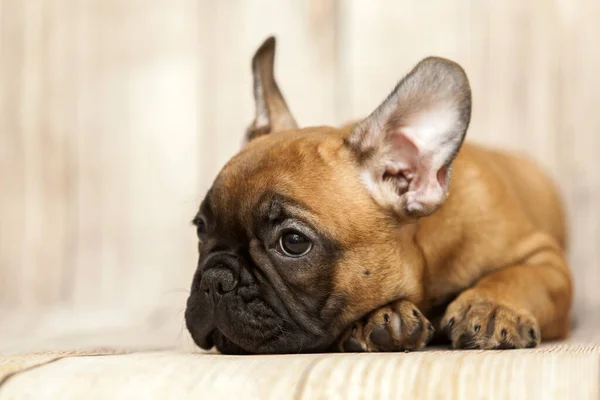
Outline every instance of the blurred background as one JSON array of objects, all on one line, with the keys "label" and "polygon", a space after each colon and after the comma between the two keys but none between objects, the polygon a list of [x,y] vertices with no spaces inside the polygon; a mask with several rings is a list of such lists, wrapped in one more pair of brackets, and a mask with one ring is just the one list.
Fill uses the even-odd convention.
[{"label": "blurred background", "polygon": [[459,61],[471,79],[474,103],[470,140],[526,153],[543,165],[556,179],[569,210],[571,239],[569,252],[576,279],[576,309],[580,315],[600,305],[597,293],[600,283],[600,63],[600,2],[596,0],[400,0],[378,1],[356,0],[0,0],[0,350],[68,346],[74,343],[110,345],[121,343],[173,345],[190,343],[183,329],[183,309],[196,261],[195,231],[189,223],[218,170],[239,148],[245,127],[253,117],[250,66],[251,53],[272,33],[279,39],[275,74],[300,125],[339,124],[369,114],[413,65],[430,54]]}]

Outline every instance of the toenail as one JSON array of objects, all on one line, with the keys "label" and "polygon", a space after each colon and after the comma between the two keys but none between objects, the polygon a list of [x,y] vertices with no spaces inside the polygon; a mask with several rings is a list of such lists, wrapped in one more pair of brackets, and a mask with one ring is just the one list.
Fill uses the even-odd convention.
[{"label": "toenail", "polygon": [[389,323],[390,319],[390,318],[389,314],[385,313],[387,314],[384,314],[383,318],[384,316],[384,319],[385,323]]},{"label": "toenail", "polygon": [[418,317],[419,315],[418,311],[414,309],[413,310],[413,316]]},{"label": "toenail", "polygon": [[481,328],[482,327],[478,324],[477,323],[474,327],[474,331],[477,332],[479,332]]},{"label": "toenail", "polygon": [[470,333],[463,333],[458,339],[458,347],[464,349],[476,349],[478,346],[473,335]]},{"label": "toenail", "polygon": [[344,351],[347,352],[364,352],[365,350],[364,348],[358,340],[354,338],[350,338],[344,342],[343,347]]},{"label": "toenail", "polygon": [[453,316],[449,321],[448,324],[448,328],[451,328],[454,324],[455,320]]},{"label": "toenail", "polygon": [[501,333],[502,338],[505,339],[506,339],[507,335],[507,330],[504,328],[502,328]]},{"label": "toenail", "polygon": [[534,341],[538,338],[537,337],[535,330],[532,328],[530,328],[529,333],[531,337]]},{"label": "toenail", "polygon": [[429,331],[433,331],[434,329],[433,325],[430,323],[428,323],[427,328]]},{"label": "toenail", "polygon": [[514,344],[511,343],[507,341],[502,341],[496,348],[496,349],[501,350],[513,349],[515,348]]}]

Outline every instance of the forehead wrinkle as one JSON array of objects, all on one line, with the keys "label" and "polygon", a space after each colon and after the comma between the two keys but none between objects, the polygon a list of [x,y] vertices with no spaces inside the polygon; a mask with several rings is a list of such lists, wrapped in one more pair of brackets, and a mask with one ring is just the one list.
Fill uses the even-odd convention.
[{"label": "forehead wrinkle", "polygon": [[282,208],[282,204],[276,199],[272,199],[270,202],[268,209],[267,217],[271,222],[276,221],[276,220],[281,218],[283,212]]},{"label": "forehead wrinkle", "polygon": [[270,191],[265,193],[254,209],[253,217],[254,221],[253,225],[255,229],[260,229],[267,223],[270,225],[276,225],[282,222],[286,219],[296,219],[309,225],[311,229],[328,239],[334,239],[330,231],[322,222],[320,217],[309,206],[304,203],[279,192]]},{"label": "forehead wrinkle", "polygon": [[288,217],[306,216],[312,214],[310,210],[307,206],[296,200],[292,199],[285,195],[275,191],[269,190],[260,199],[256,208],[259,218],[273,222]]}]

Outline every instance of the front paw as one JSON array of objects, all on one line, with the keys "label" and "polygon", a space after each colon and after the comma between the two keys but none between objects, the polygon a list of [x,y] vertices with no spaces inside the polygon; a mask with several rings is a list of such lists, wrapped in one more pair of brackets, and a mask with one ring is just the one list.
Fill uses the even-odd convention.
[{"label": "front paw", "polygon": [[417,350],[423,348],[432,338],[434,331],[433,326],[417,308],[414,304],[407,301],[398,301],[379,309],[368,315],[365,319],[354,324],[341,338],[339,345],[340,350],[344,352],[392,352],[408,350]]},{"label": "front paw", "polygon": [[442,320],[442,326],[452,343],[453,348],[466,349],[515,349],[536,347],[540,342],[540,329],[536,319],[526,311],[518,311],[490,300],[482,299],[471,296],[461,296],[450,304]]}]

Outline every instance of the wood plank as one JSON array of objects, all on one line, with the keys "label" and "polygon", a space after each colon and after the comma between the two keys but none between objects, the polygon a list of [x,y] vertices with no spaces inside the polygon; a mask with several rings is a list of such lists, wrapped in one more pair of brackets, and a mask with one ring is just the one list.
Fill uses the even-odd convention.
[{"label": "wood plank", "polygon": [[24,5],[20,3],[0,1],[0,136],[0,221],[0,260],[0,305],[4,310],[17,306],[23,265],[23,254],[26,250],[25,233],[25,158],[23,138],[21,134],[20,108],[21,96],[20,83],[22,79],[23,43]]},{"label": "wood plank", "polygon": [[577,305],[581,308],[596,307],[600,306],[600,297],[597,292],[600,285],[600,168],[598,168],[598,152],[600,148],[600,113],[596,110],[600,100],[600,82],[597,77],[600,66],[600,28],[596,22],[600,17],[600,4],[592,0],[580,0],[576,2],[558,2],[561,38],[558,44],[561,50],[560,89],[560,132],[558,139],[557,162],[560,166],[559,179],[569,207],[571,235],[570,247],[571,263],[576,273],[576,291]]},{"label": "wood plank", "polygon": [[[74,284],[73,303],[81,307],[90,306],[116,307],[122,304],[143,308],[150,307],[148,297],[158,302],[165,291],[183,285],[187,287],[195,266],[195,238],[190,222],[196,207],[199,175],[198,164],[198,49],[198,9],[195,1],[181,0],[173,2],[88,1],[81,10],[77,50],[82,55],[77,64],[80,72],[78,129],[81,133],[78,144],[79,230],[77,269]],[[85,50],[90,45],[93,51]]]},{"label": "wood plank", "polygon": [[[65,85],[68,74],[55,60],[65,56],[64,39],[69,22],[59,18],[68,14],[54,15],[44,2],[30,0],[19,4],[3,3],[3,16],[9,29],[4,31],[2,47],[8,51],[2,61],[3,79],[6,85],[1,92],[3,100],[3,139],[12,141],[5,149],[8,163],[5,170],[7,174],[2,180],[7,186],[7,196],[3,200],[3,221],[9,221],[2,235],[2,269],[6,276],[6,282],[12,282],[6,294],[6,304],[19,305],[26,308],[37,307],[64,300],[63,277],[70,263],[67,237],[69,233],[68,221],[70,213],[69,195],[71,188],[69,179],[68,118],[65,114],[65,103],[69,101]],[[53,18],[57,28],[49,30],[48,17]],[[13,45],[19,47],[16,53],[10,53]],[[52,10],[61,10],[58,1]]]}]

